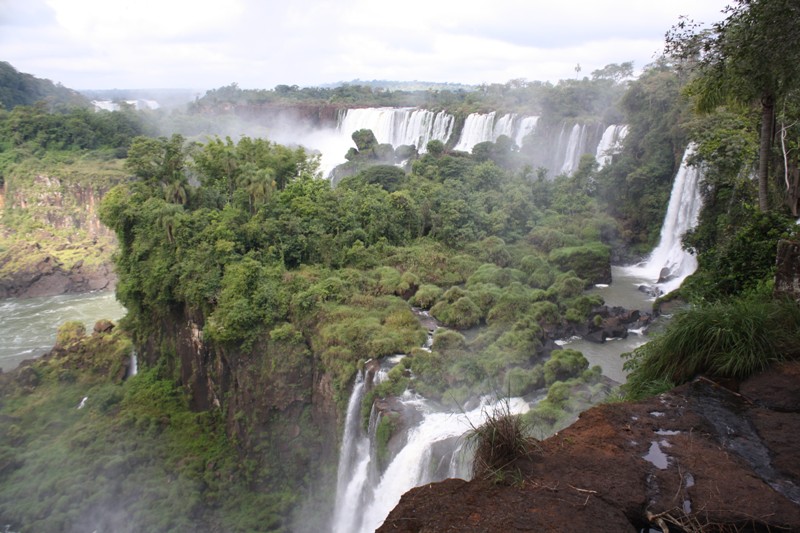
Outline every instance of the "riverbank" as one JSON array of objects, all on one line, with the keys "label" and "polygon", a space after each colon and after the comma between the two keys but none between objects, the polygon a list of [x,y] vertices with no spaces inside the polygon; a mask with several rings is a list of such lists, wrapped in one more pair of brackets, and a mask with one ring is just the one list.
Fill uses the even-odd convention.
[{"label": "riverbank", "polygon": [[586,411],[574,425],[530,448],[528,457],[518,460],[510,469],[516,473],[509,485],[482,479],[467,481],[452,479],[419,487],[406,493],[378,531],[402,533],[458,531],[466,532],[569,531],[627,531],[658,530],[725,531],[800,530],[800,447],[796,432],[800,419],[800,362],[785,363],[738,383],[715,383],[703,377],[656,397],[634,403],[604,404]]}]

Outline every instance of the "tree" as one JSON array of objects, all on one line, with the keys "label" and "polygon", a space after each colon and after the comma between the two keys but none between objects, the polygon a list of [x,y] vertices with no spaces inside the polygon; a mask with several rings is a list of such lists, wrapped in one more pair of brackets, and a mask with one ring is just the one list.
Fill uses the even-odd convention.
[{"label": "tree", "polygon": [[690,21],[682,21],[667,33],[667,52],[685,62],[696,75],[690,84],[688,91],[694,98],[697,109],[702,112],[711,112],[721,105],[747,106],[755,104],[760,106],[761,116],[758,173],[760,211],[769,209],[768,196],[769,159],[773,138],[775,112],[800,81],[800,33],[796,28],[800,15],[800,4],[795,0],[736,0],[735,5],[726,8],[727,18],[713,25],[710,30],[704,30]]}]

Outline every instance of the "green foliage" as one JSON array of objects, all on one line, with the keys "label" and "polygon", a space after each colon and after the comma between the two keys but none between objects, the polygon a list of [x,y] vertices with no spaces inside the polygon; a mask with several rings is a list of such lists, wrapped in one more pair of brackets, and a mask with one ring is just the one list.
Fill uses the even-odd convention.
[{"label": "green foliage", "polygon": [[409,301],[413,305],[425,309],[430,309],[437,300],[443,294],[443,290],[438,286],[430,284],[424,284],[419,286],[419,288]]},{"label": "green foliage", "polygon": [[664,383],[683,383],[700,374],[707,374],[717,377],[742,379],[765,368],[773,362],[785,359],[794,359],[800,356],[800,306],[791,301],[776,301],[763,297],[753,296],[710,303],[676,314],[664,333],[636,350],[624,366],[629,372],[628,381],[623,387],[627,398],[639,398],[658,388]]},{"label": "green foliage", "polygon": [[65,348],[78,342],[85,336],[86,330],[82,321],[69,321],[59,326],[56,337],[56,346]]},{"label": "green foliage", "polygon": [[18,106],[29,106],[38,103],[52,107],[72,106],[88,108],[90,103],[76,91],[64,87],[59,84],[55,84],[50,80],[38,78],[31,75],[17,71],[12,65],[4,61],[0,61],[0,107],[10,110],[14,109]]},{"label": "green foliage", "polygon": [[685,281],[680,293],[693,301],[716,300],[753,291],[774,278],[777,241],[790,235],[795,227],[793,220],[779,213],[773,212],[762,213],[752,208],[743,208],[736,218],[732,218],[732,213],[718,213],[714,221],[714,210],[709,209],[700,225],[685,236],[684,243],[697,254],[700,267],[696,273]]},{"label": "green foliage", "polygon": [[483,317],[481,310],[469,297],[464,296],[451,303],[447,301],[440,301],[431,308],[431,315],[445,325],[459,329],[467,329],[479,324]]},{"label": "green foliage", "polygon": [[564,271],[574,270],[578,277],[585,279],[589,284],[610,282],[610,248],[602,243],[594,242],[583,246],[559,248],[552,250],[549,255],[549,260]]},{"label": "green foliage", "polygon": [[579,373],[588,368],[588,362],[581,352],[569,349],[553,350],[550,360],[544,363],[543,372],[544,382],[549,385],[572,376],[578,375]]}]

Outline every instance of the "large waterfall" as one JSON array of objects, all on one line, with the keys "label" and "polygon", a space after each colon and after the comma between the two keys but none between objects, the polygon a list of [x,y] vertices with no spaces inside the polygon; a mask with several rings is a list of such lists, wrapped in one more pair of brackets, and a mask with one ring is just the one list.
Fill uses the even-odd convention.
[{"label": "large waterfall", "polygon": [[699,185],[702,173],[698,168],[688,165],[688,160],[694,152],[694,145],[688,145],[674,181],[667,212],[662,225],[660,242],[645,262],[628,269],[633,273],[658,285],[659,289],[664,293],[677,289],[686,277],[693,273],[697,267],[697,261],[694,255],[684,250],[681,245],[682,236],[689,230],[696,226],[702,205],[702,197]]},{"label": "large waterfall", "polygon": [[525,162],[535,167],[546,167],[553,176],[563,173],[570,174],[576,170],[584,154],[594,155],[602,169],[620,149],[622,140],[627,132],[627,126],[578,123],[567,121],[542,127],[538,116],[526,116],[513,113],[474,113],[467,116],[457,140],[454,136],[456,121],[454,116],[444,111],[435,112],[416,108],[386,108],[347,109],[341,112],[335,129],[326,134],[309,137],[306,143],[322,152],[322,170],[326,176],[336,165],[345,162],[344,155],[353,145],[352,132],[362,129],[371,129],[379,143],[388,143],[395,147],[402,145],[414,145],[422,154],[430,140],[437,140],[452,146],[454,150],[470,152],[475,145],[484,142],[494,142],[502,135],[509,137],[519,148],[526,158]]},{"label": "large waterfall", "polygon": [[443,111],[436,113],[423,109],[409,108],[364,108],[344,110],[339,122],[338,129],[341,134],[349,138],[353,132],[362,129],[371,129],[379,143],[387,143],[396,147],[402,145],[415,145],[419,151],[424,152],[428,142],[432,140],[438,140],[446,143],[451,136],[455,118]]},{"label": "large waterfall", "polygon": [[[360,533],[373,532],[397,504],[404,493],[416,486],[453,477],[469,478],[470,468],[462,453],[466,443],[465,436],[471,429],[480,426],[499,406],[495,400],[485,398],[474,408],[469,411],[454,412],[442,410],[421,396],[408,391],[396,401],[406,413],[402,417],[413,424],[405,431],[403,446],[387,461],[384,469],[380,470],[375,441],[376,428],[382,415],[373,408],[368,431],[364,431],[360,422],[360,410],[367,383],[362,372],[357,378],[349,401],[340,456],[337,484],[336,504],[331,533]],[[513,413],[524,413],[530,407],[522,398],[509,399],[508,410]],[[385,367],[373,379],[379,382],[385,374]]]}]

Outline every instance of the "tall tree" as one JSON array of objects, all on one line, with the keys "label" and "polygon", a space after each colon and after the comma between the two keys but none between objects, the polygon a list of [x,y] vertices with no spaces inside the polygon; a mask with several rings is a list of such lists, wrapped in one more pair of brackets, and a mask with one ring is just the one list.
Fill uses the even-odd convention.
[{"label": "tall tree", "polygon": [[758,171],[759,187],[759,207],[761,211],[769,210],[768,189],[770,152],[774,138],[773,134],[776,109],[800,82],[800,34],[797,30],[797,24],[800,19],[800,3],[796,0],[736,0],[735,4],[724,9],[727,17],[707,30],[685,19],[667,33],[667,52],[688,64],[697,75],[690,84],[689,91],[695,98],[697,109],[702,112],[712,111],[721,105],[748,106],[754,104],[760,106],[761,116]]}]

